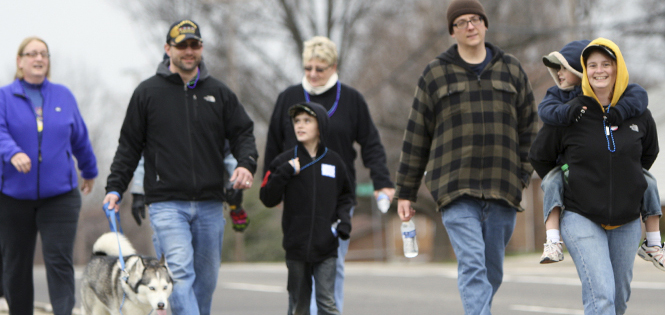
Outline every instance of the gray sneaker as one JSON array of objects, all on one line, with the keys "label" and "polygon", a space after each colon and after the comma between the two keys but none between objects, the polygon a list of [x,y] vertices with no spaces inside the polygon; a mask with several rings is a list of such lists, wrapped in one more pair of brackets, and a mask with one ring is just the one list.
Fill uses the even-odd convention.
[{"label": "gray sneaker", "polygon": [[665,255],[662,243],[661,246],[647,246],[646,239],[638,249],[637,255],[646,261],[652,262],[656,268],[662,271],[665,271]]},{"label": "gray sneaker", "polygon": [[544,264],[555,263],[563,260],[564,258],[562,247],[562,242],[547,241],[544,245],[544,251],[541,257],[540,264]]}]

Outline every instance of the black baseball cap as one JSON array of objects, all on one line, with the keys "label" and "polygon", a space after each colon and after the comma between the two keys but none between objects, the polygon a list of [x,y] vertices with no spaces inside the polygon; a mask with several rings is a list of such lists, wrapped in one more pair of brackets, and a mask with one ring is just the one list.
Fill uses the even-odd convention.
[{"label": "black baseball cap", "polygon": [[166,41],[169,45],[172,40],[175,45],[188,39],[195,39],[202,42],[200,31],[198,24],[190,20],[181,20],[171,25],[167,34]]}]

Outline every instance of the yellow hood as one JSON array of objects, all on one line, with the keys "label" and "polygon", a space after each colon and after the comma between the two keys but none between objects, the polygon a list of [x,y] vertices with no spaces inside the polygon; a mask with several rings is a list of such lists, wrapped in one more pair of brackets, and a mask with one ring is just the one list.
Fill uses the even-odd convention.
[{"label": "yellow hood", "polygon": [[[616,44],[610,40],[603,38],[598,38],[590,42],[590,44],[586,47],[600,45],[607,47],[615,54],[617,67],[616,80],[611,102],[611,106],[615,106],[627,87],[629,80],[629,74],[623,57],[621,52]],[[593,97],[601,106],[607,104],[601,104],[590,85],[587,74],[587,68],[582,54],[580,58],[583,70],[582,85],[583,94],[586,96]]]}]

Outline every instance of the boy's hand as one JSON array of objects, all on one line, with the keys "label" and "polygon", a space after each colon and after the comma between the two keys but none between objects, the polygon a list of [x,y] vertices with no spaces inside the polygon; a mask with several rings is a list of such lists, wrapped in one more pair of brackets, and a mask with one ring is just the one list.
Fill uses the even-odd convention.
[{"label": "boy's hand", "polygon": [[294,168],[294,173],[295,175],[299,174],[300,170],[300,167],[299,158],[296,158],[289,160],[289,164]]},{"label": "boy's hand", "polygon": [[577,104],[579,105],[571,106],[568,112],[568,120],[570,124],[572,124],[579,121],[582,117],[585,112],[586,112],[587,108],[586,106],[582,106],[581,104]]},{"label": "boy's hand", "polygon": [[611,124],[609,125],[618,126],[623,122],[623,118],[622,118],[620,113],[615,107],[611,107],[609,111],[609,112],[604,115],[605,119]]}]

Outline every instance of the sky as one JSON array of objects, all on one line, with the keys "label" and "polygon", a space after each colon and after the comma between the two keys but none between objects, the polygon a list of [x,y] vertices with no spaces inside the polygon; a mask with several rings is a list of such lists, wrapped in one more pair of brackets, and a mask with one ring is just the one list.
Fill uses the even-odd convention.
[{"label": "sky", "polygon": [[153,73],[160,56],[153,44],[146,42],[148,34],[142,31],[140,26],[133,22],[128,13],[121,8],[122,1],[102,0],[21,0],[17,1],[4,1],[0,10],[0,20],[5,30],[3,37],[3,46],[0,50],[0,86],[10,83],[16,70],[16,54],[20,41],[29,36],[37,36],[45,40],[49,47],[51,55],[51,81],[62,83],[62,76],[80,73],[75,70],[70,71],[63,68],[75,66],[99,73],[98,78],[124,91],[134,89],[140,78],[144,79]]}]

